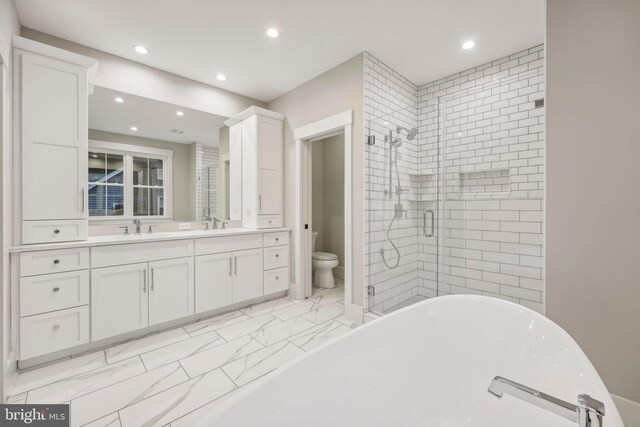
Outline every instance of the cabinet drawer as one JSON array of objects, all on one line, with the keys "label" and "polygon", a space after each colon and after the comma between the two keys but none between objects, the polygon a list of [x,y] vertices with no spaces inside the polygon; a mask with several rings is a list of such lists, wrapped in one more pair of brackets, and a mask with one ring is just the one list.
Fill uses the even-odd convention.
[{"label": "cabinet drawer", "polygon": [[92,260],[92,268],[139,263],[144,262],[192,256],[194,252],[194,244],[192,239],[181,240],[157,242],[139,243],[134,243],[96,247],[91,249]]},{"label": "cabinet drawer", "polygon": [[89,342],[89,312],[88,305],[49,313],[27,317],[20,318],[20,359],[27,359],[49,353],[83,344]]},{"label": "cabinet drawer", "polygon": [[22,243],[27,244],[44,243],[61,242],[86,240],[88,233],[88,222],[85,220],[58,220],[54,221],[22,221]]},{"label": "cabinet drawer", "polygon": [[205,238],[197,239],[195,243],[195,249],[196,255],[202,255],[251,249],[260,248],[262,247],[262,234],[250,234],[248,235],[222,236],[218,237]]},{"label": "cabinet drawer", "polygon": [[78,306],[89,304],[89,270],[77,271],[20,278],[20,316],[23,317]]},{"label": "cabinet drawer", "polygon": [[284,291],[289,289],[289,266],[281,268],[270,270],[264,272],[264,294],[267,295],[273,293]]},{"label": "cabinet drawer", "polygon": [[55,273],[69,271],[85,269],[89,268],[89,248],[77,248],[71,249],[27,252],[20,254],[20,273],[21,277],[43,274]]},{"label": "cabinet drawer", "polygon": [[289,232],[277,232],[273,233],[265,233],[263,236],[263,241],[264,247],[278,246],[283,245],[287,245],[289,242]]},{"label": "cabinet drawer", "polygon": [[289,266],[289,246],[277,246],[277,247],[264,248],[264,269],[267,270],[283,267]]},{"label": "cabinet drawer", "polygon": [[270,228],[278,228],[282,227],[282,215],[258,215],[257,222],[257,228],[261,229]]}]

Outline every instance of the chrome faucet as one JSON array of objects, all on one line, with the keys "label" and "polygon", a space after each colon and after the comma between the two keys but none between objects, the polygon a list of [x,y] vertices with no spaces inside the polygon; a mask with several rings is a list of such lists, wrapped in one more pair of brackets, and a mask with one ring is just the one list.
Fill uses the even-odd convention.
[{"label": "chrome faucet", "polygon": [[140,219],[135,219],[134,218],[133,223],[136,227],[135,230],[135,234],[140,235],[141,233],[141,229],[142,223]]},{"label": "chrome faucet", "polygon": [[581,427],[603,427],[602,419],[605,414],[605,408],[603,403],[585,394],[578,394],[578,405],[572,404],[523,385],[502,377],[496,375],[488,389],[490,393],[500,398],[506,393],[533,405],[554,413],[576,423]]},{"label": "chrome faucet", "polygon": [[213,229],[218,229],[218,225],[220,222],[220,220],[219,219],[214,217],[212,220],[213,224],[212,230]]}]

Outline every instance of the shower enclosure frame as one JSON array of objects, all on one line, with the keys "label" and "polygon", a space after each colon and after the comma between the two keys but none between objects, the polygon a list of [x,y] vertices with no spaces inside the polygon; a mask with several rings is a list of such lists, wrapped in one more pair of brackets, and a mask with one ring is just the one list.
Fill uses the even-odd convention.
[{"label": "shower enclosure frame", "polygon": [[311,270],[312,248],[311,199],[311,142],[317,140],[344,133],[344,249],[345,269],[344,286],[345,290],[344,301],[346,319],[362,324],[364,313],[363,307],[353,303],[353,272],[352,223],[352,145],[353,111],[349,110],[307,125],[294,129],[295,150],[294,191],[294,227],[293,234],[294,246],[295,286],[293,294],[298,299],[303,299],[311,297],[312,289]]}]

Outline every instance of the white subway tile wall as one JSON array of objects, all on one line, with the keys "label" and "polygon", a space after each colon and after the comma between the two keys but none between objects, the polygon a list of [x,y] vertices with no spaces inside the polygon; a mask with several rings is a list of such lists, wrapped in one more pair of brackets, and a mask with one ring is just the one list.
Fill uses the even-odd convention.
[{"label": "white subway tile wall", "polygon": [[[365,55],[365,115],[368,125],[367,133],[376,135],[377,145],[368,147],[366,162],[368,267],[367,284],[375,287],[375,296],[369,297],[368,308],[385,312],[419,299],[452,293],[468,293],[488,295],[509,300],[543,312],[543,282],[544,108],[536,108],[535,101],[544,98],[543,45],[532,48],[422,86],[416,87],[370,55]],[[417,143],[404,143],[401,149],[400,174],[401,186],[407,188],[402,201],[409,208],[407,219],[400,222],[391,235],[400,245],[403,260],[397,269],[389,270],[383,265],[379,250],[383,245],[387,255],[390,247],[384,242],[386,227],[393,214],[394,199],[384,199],[384,190],[389,183],[388,152],[383,144],[383,124],[411,126],[413,87],[417,96],[417,123],[419,131]],[[436,237],[425,237],[424,232],[430,230],[429,220],[423,222],[423,211],[433,209],[436,216]]]},{"label": "white subway tile wall", "polygon": [[[219,217],[218,209],[220,189],[220,175],[219,170],[220,166],[219,159],[219,147],[214,147],[206,146],[196,142],[196,173],[197,177],[196,188],[196,220],[202,220],[206,217]],[[209,172],[206,171],[209,167]]]}]

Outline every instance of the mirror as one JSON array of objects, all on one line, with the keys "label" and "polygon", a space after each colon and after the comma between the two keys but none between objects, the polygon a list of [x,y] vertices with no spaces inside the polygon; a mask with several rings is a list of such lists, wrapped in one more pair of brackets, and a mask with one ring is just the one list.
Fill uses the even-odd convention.
[{"label": "mirror", "polygon": [[228,219],[228,178],[229,172],[228,149],[228,128],[224,125],[225,117],[96,86],[89,100],[89,141],[88,174],[89,218],[92,224],[114,222],[130,222],[135,219],[148,219],[158,222],[162,221],[191,222],[215,217]]}]

